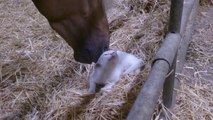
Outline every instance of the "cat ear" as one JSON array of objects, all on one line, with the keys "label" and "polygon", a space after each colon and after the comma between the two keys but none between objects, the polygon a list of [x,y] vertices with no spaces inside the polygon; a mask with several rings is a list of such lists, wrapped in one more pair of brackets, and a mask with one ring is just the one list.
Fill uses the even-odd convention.
[{"label": "cat ear", "polygon": [[111,54],[112,56],[113,57],[117,56],[117,51],[115,51]]},{"label": "cat ear", "polygon": [[113,51],[115,52],[111,53],[111,57],[110,57],[109,61],[115,61],[113,60],[117,59],[118,56],[117,51]]}]

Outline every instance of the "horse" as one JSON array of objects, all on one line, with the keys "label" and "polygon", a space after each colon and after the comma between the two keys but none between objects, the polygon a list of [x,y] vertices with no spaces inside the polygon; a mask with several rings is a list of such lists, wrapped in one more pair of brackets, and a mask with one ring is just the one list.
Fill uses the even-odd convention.
[{"label": "horse", "polygon": [[109,31],[109,26],[106,15],[104,7],[102,0],[32,0],[32,1],[38,10],[48,21],[50,26],[54,30],[73,48],[74,52],[74,59],[81,63],[91,64],[93,62],[97,62],[98,59],[103,52],[109,49],[110,36]]}]

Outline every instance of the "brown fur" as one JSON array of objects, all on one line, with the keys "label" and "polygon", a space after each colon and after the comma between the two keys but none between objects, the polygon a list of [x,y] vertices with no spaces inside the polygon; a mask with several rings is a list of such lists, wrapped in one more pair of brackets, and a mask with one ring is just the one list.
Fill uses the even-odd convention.
[{"label": "brown fur", "polygon": [[54,30],[59,33],[74,50],[74,56],[76,60],[83,63],[87,63],[96,62],[100,56],[104,51],[108,49],[109,45],[109,28],[103,4],[102,5],[102,0],[32,0],[40,12],[42,14],[46,17],[49,22],[49,23]]}]

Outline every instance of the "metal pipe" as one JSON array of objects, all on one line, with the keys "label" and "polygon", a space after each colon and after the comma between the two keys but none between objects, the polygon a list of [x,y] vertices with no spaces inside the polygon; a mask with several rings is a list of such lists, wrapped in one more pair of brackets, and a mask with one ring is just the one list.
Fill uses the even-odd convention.
[{"label": "metal pipe", "polygon": [[176,66],[177,54],[176,54],[171,67],[169,71],[170,71],[169,74],[169,75],[166,79],[164,84],[163,93],[163,102],[164,106],[167,106],[165,107],[170,108],[172,105],[173,98],[174,82],[176,70]]},{"label": "metal pipe", "polygon": [[[186,12],[191,11],[191,15],[190,13],[187,18],[189,18],[188,21],[190,22],[182,22],[183,24],[185,23],[185,26],[182,26],[181,31],[182,34],[184,30],[185,32],[184,36],[180,44],[180,47],[178,52],[177,61],[176,73],[181,73],[184,64],[187,51],[190,40],[191,39],[194,28],[194,23],[197,12],[197,8],[199,4],[199,0],[192,0],[191,1],[195,2],[193,3],[195,4],[190,4],[189,8],[184,9],[184,12],[182,13],[188,13]],[[179,89],[180,83],[178,79],[176,77],[175,79],[174,88],[177,89]],[[177,93],[175,92],[177,91],[174,91],[173,96],[173,102],[172,109],[173,107],[176,102],[176,97],[175,97]],[[187,17],[183,17],[182,21],[184,21],[184,18],[187,19],[185,18]],[[186,23],[188,23],[187,26],[186,28]],[[189,2],[190,0],[186,0]],[[188,9],[191,8],[192,10]],[[191,7],[192,6],[194,7]]]},{"label": "metal pipe", "polygon": [[[172,68],[172,66],[175,60],[175,53],[176,53],[179,46],[180,39],[180,35],[178,34],[168,34],[166,37],[164,42],[158,52],[156,56],[156,58],[147,80],[143,86],[129,114],[128,115],[127,120],[150,120],[154,111],[154,108],[157,102],[158,97],[160,96],[160,92],[163,88],[164,83],[165,81],[165,77],[169,70],[169,68]],[[184,19],[188,19],[187,15],[184,15],[187,17],[183,17],[182,20],[183,23],[181,23],[180,22],[180,20],[178,21],[181,15],[179,14],[173,14],[179,11],[175,10],[171,11],[170,14],[170,23],[169,31],[173,33],[182,33],[183,28],[187,24],[184,22],[188,21]],[[174,2],[173,2],[171,6],[174,9]],[[169,102],[167,106],[168,106],[172,105]],[[184,13],[188,11],[187,8],[185,12],[184,10]],[[171,0],[177,2],[178,0]],[[180,9],[181,7],[177,8],[176,6],[176,9]],[[180,24],[181,24],[181,29],[180,27]],[[180,3],[179,6],[181,6]],[[175,96],[175,94],[172,95]],[[194,0],[197,1],[199,0]],[[163,103],[166,104],[168,103]]]},{"label": "metal pipe", "polygon": [[[195,16],[193,13],[193,12],[192,8],[197,6],[195,2],[199,1],[197,0],[185,0],[184,2],[181,25],[180,34],[184,37],[181,42],[180,48],[178,52],[178,57],[175,58],[175,62],[174,60],[173,63],[171,70],[170,68],[170,71],[174,71],[166,78],[165,84],[164,82],[163,98],[163,102],[164,106],[171,110],[172,110],[176,102],[176,91],[174,91],[174,87],[176,89],[178,89],[180,84],[178,80],[175,77],[175,72],[180,73],[182,70],[186,54],[186,52],[188,48],[189,40],[191,37],[192,33],[192,29],[193,23],[191,23]],[[168,113],[163,113],[167,111],[163,111],[163,112],[160,117],[161,118],[165,118],[165,114],[167,114],[167,117],[170,117],[171,120],[171,114]],[[176,65],[176,59],[178,59],[177,64],[177,68]]]},{"label": "metal pipe", "polygon": [[190,18],[190,17],[192,10],[192,9],[194,5],[195,1],[198,1],[196,0],[185,0],[184,2],[182,15],[181,24],[180,34],[184,34],[183,33],[186,29],[187,24]]},{"label": "metal pipe", "polygon": [[[163,89],[163,84],[166,76],[168,72],[169,66],[167,62],[163,61],[156,61],[154,65],[153,64],[153,68],[150,72],[147,82],[146,81],[142,88],[129,114],[128,115],[127,120],[150,120],[151,118],[155,107],[160,94],[162,89]],[[162,69],[163,68],[165,69]]]},{"label": "metal pipe", "polygon": [[[143,86],[131,110],[127,118],[127,120],[150,120],[154,111],[157,101],[163,88],[164,83],[166,76],[168,73],[170,68],[175,57],[175,53],[177,52],[180,40],[180,36],[179,34],[169,33],[168,35],[167,33],[165,40],[157,53],[155,58],[158,59],[157,61],[153,63],[153,66],[151,70],[147,80]],[[158,58],[163,58],[161,60]]]},{"label": "metal pipe", "polygon": [[[197,9],[199,2],[198,0],[187,0],[187,4],[183,4],[186,5],[184,8],[183,16],[186,16],[182,18],[182,24],[183,24],[181,28],[181,32],[182,34],[185,30],[185,33],[181,42],[180,48],[179,48],[177,60],[178,60],[177,65],[177,73],[180,73],[182,70],[186,55],[187,50],[188,48],[189,42],[191,38],[193,30],[194,22],[197,12]],[[187,14],[190,12],[191,12],[191,14]]]},{"label": "metal pipe", "polygon": [[184,0],[171,0],[170,14],[169,27],[169,32],[174,33],[180,33],[181,25],[181,18],[182,20],[181,16],[182,18],[183,3]]},{"label": "metal pipe", "polygon": [[[177,54],[177,52],[176,54],[171,67],[169,71],[170,71],[169,74],[166,79],[164,84],[163,93],[163,103],[165,107],[170,109],[170,111],[173,107],[173,102],[176,100],[174,100],[176,96],[174,94],[175,77],[176,69]],[[172,115],[171,114],[166,112],[167,111],[162,111],[162,113],[160,115],[159,120],[166,120],[168,117],[168,119],[172,119]]]}]

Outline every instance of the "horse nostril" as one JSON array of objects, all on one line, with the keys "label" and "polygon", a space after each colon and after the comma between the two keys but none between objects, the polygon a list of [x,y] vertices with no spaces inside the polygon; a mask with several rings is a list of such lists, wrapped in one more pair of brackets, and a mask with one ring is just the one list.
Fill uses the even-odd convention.
[{"label": "horse nostril", "polygon": [[88,61],[97,62],[97,61],[101,54],[109,49],[109,47],[107,46],[103,46],[102,49],[98,48],[100,49],[96,49],[91,47],[85,47],[82,53],[84,53],[83,56],[84,54],[84,59]]},{"label": "horse nostril", "polygon": [[87,48],[85,50],[86,55],[91,59],[92,55],[91,57],[91,50]]}]

